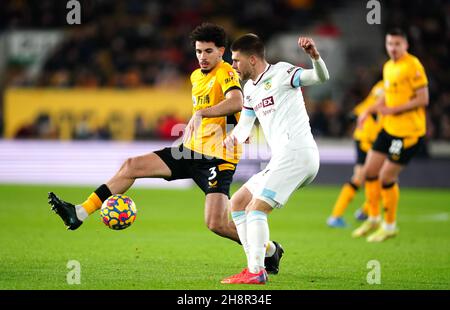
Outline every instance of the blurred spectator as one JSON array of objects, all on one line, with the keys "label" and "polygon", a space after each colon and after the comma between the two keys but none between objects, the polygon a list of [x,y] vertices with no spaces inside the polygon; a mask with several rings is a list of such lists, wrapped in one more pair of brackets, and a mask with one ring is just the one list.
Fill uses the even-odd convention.
[{"label": "blurred spectator", "polygon": [[24,125],[19,129],[15,135],[15,138],[22,139],[58,139],[58,132],[54,127],[51,122],[50,116],[46,113],[41,113],[34,121],[33,123]]},{"label": "blurred spectator", "polygon": [[96,131],[94,138],[96,139],[103,140],[109,140],[112,138],[112,134],[108,127],[106,125],[101,127]]},{"label": "blurred spectator", "polygon": [[81,120],[76,123],[74,132],[73,137],[74,139],[79,140],[86,140],[92,138],[93,134],[89,124],[89,117],[88,115],[84,115]]},{"label": "blurred spectator", "polygon": [[327,100],[320,103],[317,102],[315,111],[312,114],[310,119],[313,132],[316,136],[326,136],[339,137],[343,135],[344,131],[344,116],[339,105],[335,102],[331,100]]},{"label": "blurred spectator", "polygon": [[150,138],[155,138],[155,135],[153,131],[141,115],[139,115],[135,118],[134,125],[134,139],[137,140],[146,140]]},{"label": "blurred spectator", "polygon": [[319,24],[315,27],[314,32],[317,35],[336,38],[340,36],[341,35],[341,31],[338,26],[334,23],[332,17],[328,14],[326,14],[321,20]]},{"label": "blurred spectator", "polygon": [[157,124],[156,130],[157,136],[157,138],[167,140],[174,140],[178,138],[180,136],[174,136],[174,134],[178,134],[180,132],[173,131],[174,127],[175,126],[179,124],[185,124],[185,121],[178,118],[175,115],[171,114],[167,114],[169,115],[164,115],[159,118]]}]

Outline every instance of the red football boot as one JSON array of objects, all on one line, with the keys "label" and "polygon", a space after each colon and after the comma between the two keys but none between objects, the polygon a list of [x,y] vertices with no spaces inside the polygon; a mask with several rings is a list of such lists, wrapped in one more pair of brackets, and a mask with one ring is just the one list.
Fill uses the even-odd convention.
[{"label": "red football boot", "polygon": [[268,277],[267,273],[265,269],[261,269],[259,273],[252,273],[247,269],[240,273],[240,274],[227,278],[227,282],[223,282],[221,283],[232,284],[264,284],[268,281]]},{"label": "red football boot", "polygon": [[231,282],[234,281],[238,278],[242,277],[243,276],[248,272],[248,268],[244,268],[240,273],[230,276],[221,280],[221,283],[224,284],[228,284],[237,283],[235,282]]}]

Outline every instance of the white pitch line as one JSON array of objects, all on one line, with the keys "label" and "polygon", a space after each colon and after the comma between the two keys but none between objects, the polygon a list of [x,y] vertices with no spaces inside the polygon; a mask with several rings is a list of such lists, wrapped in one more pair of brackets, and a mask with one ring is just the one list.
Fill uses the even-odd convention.
[{"label": "white pitch line", "polygon": [[450,218],[450,213],[446,212],[442,212],[444,213],[438,213],[430,214],[415,216],[402,216],[400,220],[402,221],[417,222],[448,222]]}]

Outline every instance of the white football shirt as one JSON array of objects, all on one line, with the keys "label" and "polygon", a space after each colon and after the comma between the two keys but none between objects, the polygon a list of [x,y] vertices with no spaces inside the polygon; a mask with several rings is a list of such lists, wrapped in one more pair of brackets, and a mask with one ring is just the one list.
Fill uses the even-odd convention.
[{"label": "white football shirt", "polygon": [[299,83],[299,78],[303,69],[285,62],[279,62],[279,63],[267,66],[264,72],[255,81],[249,80],[244,87],[244,106],[242,112],[246,117],[254,118],[257,117],[260,123],[267,141],[273,153],[283,149],[287,146],[296,149],[306,147],[317,147],[313,138],[307,112]]}]

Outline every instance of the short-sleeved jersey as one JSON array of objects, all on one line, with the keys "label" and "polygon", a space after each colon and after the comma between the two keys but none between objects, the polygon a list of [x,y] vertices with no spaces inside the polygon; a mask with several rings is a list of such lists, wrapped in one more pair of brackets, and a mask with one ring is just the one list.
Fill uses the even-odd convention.
[{"label": "short-sleeved jersey", "polygon": [[257,117],[263,130],[264,134],[273,154],[277,153],[280,150],[284,150],[287,145],[291,148],[316,147],[310,128],[309,119],[300,87],[295,87],[294,82],[294,78],[299,70],[304,69],[285,62],[280,62],[273,65],[268,65],[265,71],[254,81],[249,80],[244,87],[244,106],[243,113]]},{"label": "short-sleeved jersey", "polygon": [[[199,110],[211,107],[218,104],[225,99],[225,95],[230,91],[234,89],[241,89],[238,75],[232,67],[227,63],[223,61],[208,73],[204,73],[199,69],[195,70],[191,75],[193,108],[192,112],[194,113]],[[197,131],[195,137],[191,136],[184,145],[188,148],[194,151],[205,155],[223,159],[233,163],[237,163],[241,155],[241,147],[236,147],[233,151],[229,151],[222,145],[227,133],[232,130],[239,120],[240,112],[233,115],[213,118],[203,118],[200,127]]]},{"label": "short-sleeved jersey", "polygon": [[[378,134],[381,129],[381,121],[382,115],[378,114],[375,119],[372,115],[368,117],[364,123],[362,128],[356,128],[353,134],[353,138],[358,141],[372,143],[374,142]],[[383,81],[381,80],[376,83],[372,88],[367,97],[355,107],[353,111],[355,115],[359,116],[363,111],[375,104],[378,98],[384,94],[383,85]]]},{"label": "short-sleeved jersey", "polygon": [[[385,95],[385,102],[386,106],[391,107],[402,105],[406,103],[415,96],[415,90],[428,86],[428,81],[423,67],[419,60],[413,55],[407,53],[396,61],[390,60],[385,63],[383,70],[383,75]],[[418,108],[394,115],[386,115],[383,120],[383,128],[391,135],[399,137],[420,137],[425,135],[426,131],[426,122],[425,107],[416,107]]]}]

